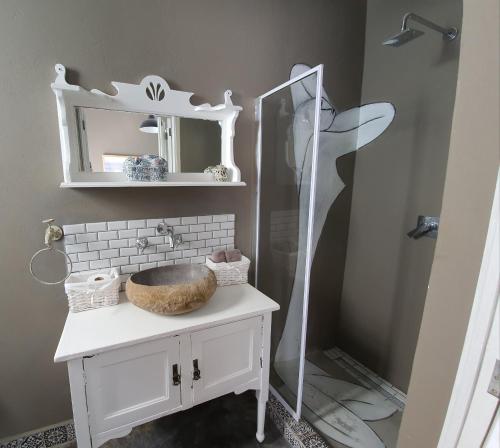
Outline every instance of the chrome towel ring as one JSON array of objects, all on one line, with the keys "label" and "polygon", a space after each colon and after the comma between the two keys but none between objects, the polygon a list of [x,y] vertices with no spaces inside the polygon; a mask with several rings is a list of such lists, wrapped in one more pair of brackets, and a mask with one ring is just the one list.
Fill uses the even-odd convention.
[{"label": "chrome towel ring", "polygon": [[[33,255],[30,261],[29,265],[29,269],[30,273],[34,279],[43,284],[48,285],[56,285],[65,282],[72,272],[72,262],[70,258],[67,253],[61,250],[57,249],[53,247],[53,241],[60,241],[63,237],[63,231],[61,227],[52,223],[55,221],[51,218],[46,220],[42,220],[43,223],[47,224],[47,228],[45,232],[45,243],[46,247],[39,250]],[[33,263],[37,256],[46,251],[52,251],[60,253],[64,255],[68,263],[69,267],[67,275],[63,279],[53,282],[49,282],[41,279],[34,273],[33,268]]]}]

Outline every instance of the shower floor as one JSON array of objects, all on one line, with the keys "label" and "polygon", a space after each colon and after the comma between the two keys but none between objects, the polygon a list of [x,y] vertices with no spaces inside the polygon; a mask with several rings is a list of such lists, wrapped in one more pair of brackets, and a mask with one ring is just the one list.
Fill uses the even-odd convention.
[{"label": "shower floor", "polygon": [[[313,425],[331,447],[338,448],[395,448],[402,415],[407,396],[336,347],[330,350],[309,352],[306,356],[302,414],[303,418]],[[276,389],[291,402],[296,401],[290,390],[295,390],[296,379],[296,364],[279,363],[273,366],[286,383]]]}]

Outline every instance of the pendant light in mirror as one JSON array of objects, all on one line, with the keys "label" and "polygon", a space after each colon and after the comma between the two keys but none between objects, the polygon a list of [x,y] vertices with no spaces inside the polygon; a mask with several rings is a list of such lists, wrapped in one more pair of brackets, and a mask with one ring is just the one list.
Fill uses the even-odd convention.
[{"label": "pendant light in mirror", "polygon": [[158,124],[157,120],[154,115],[149,115],[147,119],[142,122],[140,126],[140,131],[147,133],[158,133]]}]

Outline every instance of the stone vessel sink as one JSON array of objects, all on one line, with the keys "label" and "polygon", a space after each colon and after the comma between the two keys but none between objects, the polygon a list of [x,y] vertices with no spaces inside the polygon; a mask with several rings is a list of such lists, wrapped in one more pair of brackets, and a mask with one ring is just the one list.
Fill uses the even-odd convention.
[{"label": "stone vessel sink", "polygon": [[196,264],[181,264],[149,269],[135,273],[126,281],[126,294],[130,302],[143,309],[160,314],[169,315],[183,314],[197,309],[207,303],[214,293],[217,287],[217,281],[213,272],[206,265]]}]

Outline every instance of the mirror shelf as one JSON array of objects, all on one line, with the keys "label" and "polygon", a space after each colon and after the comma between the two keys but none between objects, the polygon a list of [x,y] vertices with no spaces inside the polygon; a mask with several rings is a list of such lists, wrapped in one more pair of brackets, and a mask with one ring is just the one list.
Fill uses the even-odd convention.
[{"label": "mirror shelf", "polygon": [[[146,76],[138,85],[111,81],[116,93],[111,95],[96,89],[87,90],[78,85],[69,84],[66,80],[66,68],[60,64],[55,64],[56,77],[51,87],[56,97],[64,181],[60,185],[64,188],[137,187],[178,186],[242,186],[240,170],[235,164],[233,152],[233,142],[236,120],[242,108],[232,103],[230,90],[225,90],[223,103],[213,106],[209,104],[193,105],[190,100],[194,93],[171,89],[163,78],[153,75]],[[224,181],[215,181],[215,176],[204,170],[209,167],[218,173],[222,172]],[[135,161],[129,163],[130,155]]]},{"label": "mirror shelf", "polygon": [[61,188],[119,188],[142,187],[220,187],[225,187],[246,186],[246,183],[241,181],[239,182],[197,181],[167,181],[159,182],[155,181],[149,182],[127,181],[119,182],[121,181],[114,181],[92,182],[84,181],[86,182],[62,182],[60,185]]}]

